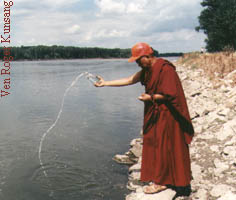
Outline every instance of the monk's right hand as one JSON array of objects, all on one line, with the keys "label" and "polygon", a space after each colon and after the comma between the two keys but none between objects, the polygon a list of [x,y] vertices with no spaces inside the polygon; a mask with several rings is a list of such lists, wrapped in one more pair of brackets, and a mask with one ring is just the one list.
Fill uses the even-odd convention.
[{"label": "monk's right hand", "polygon": [[105,81],[101,76],[97,76],[97,78],[100,80],[98,81],[93,85],[97,87],[101,87],[105,86]]}]

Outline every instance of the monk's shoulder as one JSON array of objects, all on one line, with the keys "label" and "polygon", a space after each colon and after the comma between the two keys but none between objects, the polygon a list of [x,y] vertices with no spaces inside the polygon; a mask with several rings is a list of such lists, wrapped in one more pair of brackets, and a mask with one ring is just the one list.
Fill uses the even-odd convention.
[{"label": "monk's shoulder", "polygon": [[171,65],[167,63],[166,63],[162,66],[162,70],[165,71],[175,71],[175,68]]},{"label": "monk's shoulder", "polygon": [[166,61],[165,59],[161,58],[157,58],[157,60],[155,64],[158,65],[162,66]]},{"label": "monk's shoulder", "polygon": [[162,58],[158,58],[152,67],[152,70],[157,71],[161,71],[163,66],[164,66],[165,60]]},{"label": "monk's shoulder", "polygon": [[160,73],[161,71],[161,76],[166,77],[164,78],[169,77],[169,79],[176,79],[177,75],[175,68],[170,64],[169,63],[168,61],[166,64],[165,62],[164,66],[163,64],[161,69]]}]

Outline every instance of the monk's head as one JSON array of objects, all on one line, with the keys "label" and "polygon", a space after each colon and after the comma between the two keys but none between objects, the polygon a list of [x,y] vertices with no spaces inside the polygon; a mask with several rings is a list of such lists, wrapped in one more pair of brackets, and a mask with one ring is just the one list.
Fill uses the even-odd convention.
[{"label": "monk's head", "polygon": [[154,52],[152,48],[146,43],[138,43],[134,45],[131,50],[132,55],[129,59],[128,62],[132,62],[136,61],[136,62],[139,66],[143,68],[150,67],[152,66],[153,58],[154,58],[153,54]]}]

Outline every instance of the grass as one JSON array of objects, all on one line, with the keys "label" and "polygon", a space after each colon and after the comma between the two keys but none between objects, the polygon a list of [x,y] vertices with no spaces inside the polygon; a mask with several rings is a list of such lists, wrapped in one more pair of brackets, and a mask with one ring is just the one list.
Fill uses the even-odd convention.
[{"label": "grass", "polygon": [[236,85],[236,52],[230,51],[224,51],[226,52],[212,53],[201,53],[197,52],[187,53],[182,56],[177,62],[177,64],[188,66],[192,68],[192,69],[199,68],[203,69],[204,72],[213,82],[218,83],[227,77],[227,79],[231,79],[231,84]]}]

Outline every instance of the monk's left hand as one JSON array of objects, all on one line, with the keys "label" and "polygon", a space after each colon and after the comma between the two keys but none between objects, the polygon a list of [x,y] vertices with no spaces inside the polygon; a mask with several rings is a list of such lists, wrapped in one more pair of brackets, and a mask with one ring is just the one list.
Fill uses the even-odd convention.
[{"label": "monk's left hand", "polygon": [[144,101],[150,101],[151,99],[151,95],[144,93],[142,94],[138,97],[139,100]]}]

